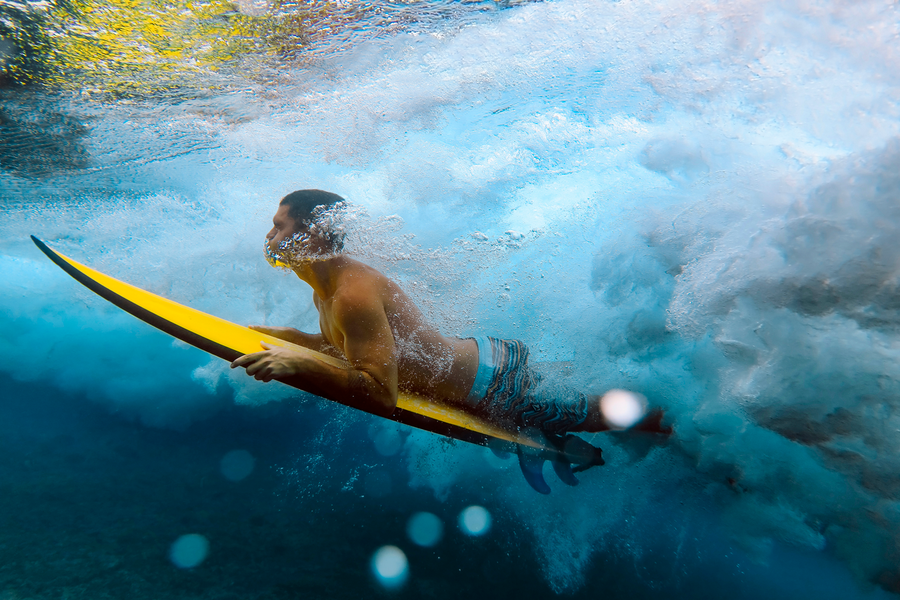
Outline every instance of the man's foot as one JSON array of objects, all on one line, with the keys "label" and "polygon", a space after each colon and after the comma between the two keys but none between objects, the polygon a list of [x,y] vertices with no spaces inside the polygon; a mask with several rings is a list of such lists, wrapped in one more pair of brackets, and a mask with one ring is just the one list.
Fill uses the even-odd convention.
[{"label": "man's foot", "polygon": [[666,435],[670,435],[673,431],[672,426],[662,426],[662,420],[665,412],[661,409],[653,409],[647,415],[631,428],[631,431],[638,431]]}]

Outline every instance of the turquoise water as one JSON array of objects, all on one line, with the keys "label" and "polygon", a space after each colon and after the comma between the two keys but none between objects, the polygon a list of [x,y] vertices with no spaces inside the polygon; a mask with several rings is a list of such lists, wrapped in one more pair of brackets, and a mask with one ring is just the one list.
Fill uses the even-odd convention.
[{"label": "turquoise water", "polygon": [[[123,97],[31,87],[0,90],[0,332],[0,486],[0,598],[232,597],[459,596],[758,598],[889,598],[900,592],[898,292],[900,207],[900,15],[892,2],[669,2],[561,0],[541,3],[392,5],[404,18],[372,16],[264,72],[208,74],[216,86],[188,85],[179,93]],[[121,279],[234,321],[316,328],[316,313],[304,284],[267,266],[260,248],[278,198],[306,186],[332,190],[355,203],[349,251],[397,279],[447,334],[523,338],[540,361],[560,363],[567,382],[587,390],[632,389],[665,409],[676,431],[668,445],[639,449],[598,434],[608,464],[583,474],[576,489],[548,477],[553,494],[539,497],[523,481],[514,462],[242,377],[223,363],[154,331],[93,296],[39,254],[27,235]],[[407,558],[406,580],[390,588],[372,572],[372,560],[383,546],[397,546]],[[415,544],[406,524],[419,511],[438,516],[444,534],[432,547]],[[191,533],[208,541],[206,560],[186,568],[171,556],[174,543]],[[487,508],[493,525],[479,537],[466,534],[457,523],[470,505]],[[252,473],[233,482],[221,462],[238,450],[251,455]]]}]

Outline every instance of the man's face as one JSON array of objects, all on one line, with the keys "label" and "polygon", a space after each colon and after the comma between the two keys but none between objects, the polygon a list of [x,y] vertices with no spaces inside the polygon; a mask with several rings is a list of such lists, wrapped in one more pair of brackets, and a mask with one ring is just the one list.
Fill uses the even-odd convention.
[{"label": "man's face", "polygon": [[326,241],[319,233],[319,226],[305,222],[299,223],[289,215],[289,208],[281,204],[273,219],[273,227],[266,237],[266,253],[267,259],[272,265],[293,268],[305,263],[330,256],[330,247]]},{"label": "man's face", "polygon": [[287,205],[280,205],[273,219],[273,227],[266,236],[267,244],[270,252],[277,253],[279,249],[279,245],[286,240],[290,240],[295,233],[298,233],[298,227],[294,220],[290,217]]}]

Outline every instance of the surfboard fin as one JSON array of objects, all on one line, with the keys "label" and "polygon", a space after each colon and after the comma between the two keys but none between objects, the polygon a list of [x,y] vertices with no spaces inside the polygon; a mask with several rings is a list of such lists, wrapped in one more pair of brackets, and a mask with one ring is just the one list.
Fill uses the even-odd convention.
[{"label": "surfboard fin", "polygon": [[517,454],[519,461],[519,465],[523,475],[528,484],[537,492],[546,495],[552,491],[543,477],[542,470],[545,459],[544,452],[518,445],[517,448]]},{"label": "surfboard fin", "polygon": [[545,434],[544,436],[554,450],[538,450],[521,445],[517,445],[517,454],[521,471],[526,480],[533,489],[542,494],[549,494],[551,490],[543,476],[542,470],[544,461],[549,461],[558,477],[565,484],[571,486],[578,485],[579,481],[574,474],[595,466],[605,465],[605,461],[602,457],[602,449],[593,446],[576,435]]},{"label": "surfboard fin", "polygon": [[507,460],[513,455],[509,451],[511,444],[494,439],[488,442],[487,446],[498,459]]},{"label": "surfboard fin", "polygon": [[565,484],[571,486],[575,486],[579,484],[579,480],[575,476],[570,464],[558,459],[556,459],[550,462],[558,478]]},{"label": "surfboard fin", "polygon": [[507,460],[511,457],[511,453],[496,448],[494,447],[490,447],[491,450],[496,457],[502,460]]}]

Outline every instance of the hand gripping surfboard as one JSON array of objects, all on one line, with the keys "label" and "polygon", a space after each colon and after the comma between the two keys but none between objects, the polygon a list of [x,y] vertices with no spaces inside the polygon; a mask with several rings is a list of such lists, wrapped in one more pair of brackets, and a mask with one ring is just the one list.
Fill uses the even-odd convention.
[{"label": "hand gripping surfboard", "polygon": [[[339,367],[349,367],[345,361],[279,339],[183,305],[115,279],[54,251],[36,237],[30,236],[38,248],[69,275],[103,298],[141,320],[182,341],[230,362],[242,355],[259,351],[261,341],[291,349]],[[540,493],[549,493],[549,487],[543,479],[541,469],[545,460],[550,460],[562,480],[571,486],[576,483],[570,465],[603,464],[598,450],[572,435],[564,444],[534,432],[511,431],[464,410],[430,400],[422,396],[401,392],[394,413],[387,418],[396,422],[458,440],[491,448],[496,451],[515,451],[518,455],[523,473],[530,484]]]}]

